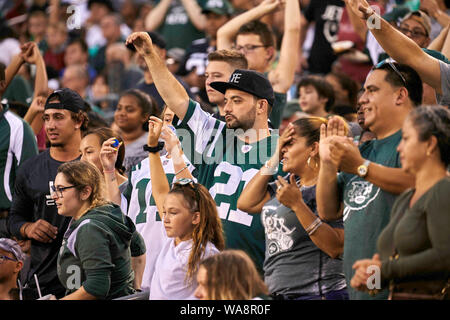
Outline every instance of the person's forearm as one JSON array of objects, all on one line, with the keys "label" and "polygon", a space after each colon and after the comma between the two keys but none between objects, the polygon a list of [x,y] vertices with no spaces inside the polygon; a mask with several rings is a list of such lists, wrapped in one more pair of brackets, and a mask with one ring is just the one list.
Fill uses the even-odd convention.
[{"label": "person's forearm", "polygon": [[189,96],[185,89],[168,69],[164,61],[159,56],[154,48],[144,57],[155,84],[157,90],[169,109],[171,109],[181,121],[184,118],[189,104]]},{"label": "person's forearm", "polygon": [[50,3],[49,10],[50,8],[49,21],[49,25],[55,25],[58,23],[59,19],[59,13],[60,3],[59,5],[60,0],[51,0]]},{"label": "person's forearm", "polygon": [[295,71],[299,58],[297,53],[297,49],[300,45],[300,9],[298,0],[288,0],[286,4],[284,18],[284,33],[281,46],[279,62],[275,71],[277,73],[276,82],[272,84],[275,92],[286,93],[294,81]]},{"label": "person's forearm", "polygon": [[146,259],[146,255],[144,254],[136,257],[132,257],[131,260],[132,269],[134,272],[134,288],[137,289],[141,289],[142,280],[143,278],[143,274],[145,269]]},{"label": "person's forearm", "polygon": [[79,289],[72,293],[60,299],[61,300],[96,300],[97,298],[86,291],[82,285]]},{"label": "person's forearm", "polygon": [[156,7],[153,8],[147,15],[145,21],[145,29],[148,31],[153,31],[157,29],[162,24],[164,20],[168,10],[171,4],[172,0],[161,0]]},{"label": "person's forearm", "polygon": [[200,31],[204,31],[204,30],[206,26],[206,18],[204,14],[202,14],[202,9],[199,5],[196,0],[181,0],[182,3],[186,11],[191,22],[195,27],[197,29]]},{"label": "person's forearm", "polygon": [[446,30],[447,30],[447,34],[445,38],[445,40],[442,47],[440,51],[447,57],[450,57],[450,32],[448,32],[448,31],[450,27],[447,27]]},{"label": "person's forearm", "polygon": [[340,206],[338,194],[337,175],[337,170],[331,165],[321,162],[316,190],[316,194],[317,210],[319,215],[321,219],[325,220],[330,221],[338,219],[341,215],[340,210]]},{"label": "person's forearm", "polygon": [[[343,244],[344,236],[343,229],[336,229],[332,227],[326,223],[322,223],[310,237],[316,246],[327,254],[333,259],[337,257],[342,254],[343,250]],[[314,222],[317,218],[306,204],[302,201],[298,201],[296,206],[292,208],[296,215],[299,221],[305,230]]]},{"label": "person's forearm", "polygon": [[43,95],[47,96],[48,90],[48,77],[47,75],[45,63],[43,58],[39,53],[39,57],[36,63],[36,69],[35,86],[35,90],[34,90],[36,95]]},{"label": "person's forearm", "polygon": [[256,20],[269,13],[266,8],[261,6],[257,6],[235,17],[218,29],[217,34],[217,50],[227,49],[231,49],[233,45],[233,40],[241,26],[251,21]]},{"label": "person's forearm", "polygon": [[240,195],[237,204],[237,208],[242,211],[250,213],[260,213],[264,204],[270,197],[270,196],[267,190],[267,187],[272,175],[261,173],[264,168],[257,172],[256,174],[247,184]]},{"label": "person's forearm", "polygon": [[380,165],[372,162],[369,166],[368,172],[365,179],[385,191],[389,192],[393,194],[399,194],[410,188],[414,187],[415,183],[414,177],[410,174],[406,174],[401,168],[393,168]]},{"label": "person's forearm", "polygon": [[376,15],[376,19],[380,19],[382,27],[370,29],[377,41],[382,46],[386,53],[398,63],[407,65],[414,69],[420,76],[422,80],[431,86],[440,94],[442,93],[439,61],[425,53],[415,42],[397,30],[385,20]]},{"label": "person's forearm", "polygon": [[22,59],[20,55],[15,55],[12,59],[10,63],[7,67],[5,71],[5,81],[6,85],[5,87],[6,89],[24,62],[23,57]]},{"label": "person's forearm", "polygon": [[111,172],[104,172],[105,183],[106,199],[118,205],[119,207],[121,204],[121,196],[116,175],[116,170],[115,170]]},{"label": "person's forearm", "polygon": [[432,17],[444,28],[447,27],[450,23],[450,16],[445,12],[439,9],[438,9],[435,14],[434,13]]},{"label": "person's forearm", "polygon": [[366,36],[368,29],[366,24],[365,21],[356,16],[352,9],[347,6],[346,5],[346,9],[350,22],[352,25],[355,32],[361,39],[365,44],[366,40]]},{"label": "person's forearm", "polygon": [[160,156],[159,152],[155,153],[149,153],[150,175],[152,186],[152,194],[159,212],[161,220],[163,219],[162,212],[163,214],[163,206],[166,195],[170,192],[170,187],[162,165]]},{"label": "person's forearm", "polygon": [[444,43],[446,40],[449,28],[448,25],[447,27],[442,29],[438,37],[435,38],[430,44],[426,49],[438,51],[442,51],[444,44]]},{"label": "person's forearm", "polygon": [[175,180],[184,178],[194,180],[192,175],[189,169],[189,167],[184,160],[182,151],[180,146],[176,146],[171,152],[171,155],[174,167],[175,176]]}]

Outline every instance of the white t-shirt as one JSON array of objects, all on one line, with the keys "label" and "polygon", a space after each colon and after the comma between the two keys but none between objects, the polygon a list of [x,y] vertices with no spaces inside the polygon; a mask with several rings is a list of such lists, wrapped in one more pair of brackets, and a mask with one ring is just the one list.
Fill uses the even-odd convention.
[{"label": "white t-shirt", "polygon": [[[188,261],[192,246],[193,240],[181,241],[176,247],[173,238],[166,238],[166,240],[156,262],[155,271],[152,281],[150,291],[150,300],[196,300],[194,293],[198,285],[195,276],[192,282],[189,284],[185,282]],[[212,243],[208,242],[202,259],[219,253],[219,251]]]},{"label": "white t-shirt", "polygon": [[[121,205],[122,211],[126,213],[132,220],[135,224],[137,230],[144,239],[146,247],[146,263],[141,286],[143,290],[150,289],[151,281],[154,272],[156,260],[167,237],[165,234],[164,226],[158,214],[156,204],[152,196],[152,184],[150,178],[150,173],[149,160],[147,156],[139,164],[132,168],[129,178],[127,187],[122,196]],[[175,178],[175,173],[172,160],[164,155],[160,159],[170,186]],[[189,171],[192,172],[195,168],[184,155],[183,157],[185,162],[188,166]]]}]

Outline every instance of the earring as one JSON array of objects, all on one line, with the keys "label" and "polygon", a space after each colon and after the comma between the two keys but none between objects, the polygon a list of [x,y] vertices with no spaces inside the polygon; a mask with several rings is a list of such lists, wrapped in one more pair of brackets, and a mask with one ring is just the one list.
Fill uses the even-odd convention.
[{"label": "earring", "polygon": [[311,156],[309,156],[307,160],[307,166],[311,168],[310,164],[311,158]]},{"label": "earring", "polygon": [[426,155],[429,157],[431,154],[431,152],[429,151],[427,151]]}]

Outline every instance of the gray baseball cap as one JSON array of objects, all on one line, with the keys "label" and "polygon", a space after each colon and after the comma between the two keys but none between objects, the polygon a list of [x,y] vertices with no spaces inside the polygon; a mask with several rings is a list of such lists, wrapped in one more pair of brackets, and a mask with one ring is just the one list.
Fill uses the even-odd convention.
[{"label": "gray baseball cap", "polygon": [[20,261],[24,261],[26,257],[25,255],[21,249],[20,245],[15,241],[11,239],[5,238],[0,238],[0,249],[12,253],[17,260]]}]

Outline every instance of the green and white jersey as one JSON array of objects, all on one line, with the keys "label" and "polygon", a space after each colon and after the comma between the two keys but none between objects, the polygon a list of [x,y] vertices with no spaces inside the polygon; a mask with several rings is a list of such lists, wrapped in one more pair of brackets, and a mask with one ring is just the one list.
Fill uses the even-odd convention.
[{"label": "green and white jersey", "polygon": [[[141,286],[144,290],[150,288],[151,281],[154,271],[156,260],[160,252],[165,239],[167,239],[163,224],[158,213],[155,201],[152,195],[152,186],[150,176],[149,158],[145,158],[137,165],[132,167],[127,187],[122,196],[121,207],[123,212],[127,214],[136,225],[136,229],[144,239],[146,247],[146,263]],[[163,155],[161,161],[169,183],[171,185],[175,177],[175,173],[172,160]],[[185,162],[188,166],[191,173],[194,169],[194,165],[190,164],[188,159],[184,157]]]},{"label": "green and white jersey", "polygon": [[38,154],[36,138],[30,126],[22,119],[7,109],[7,106],[3,105],[3,109],[0,109],[0,196],[0,209],[6,209],[10,208],[12,199],[12,192],[14,185],[17,169],[25,160]]},{"label": "green and white jersey", "polygon": [[194,165],[198,171],[197,178],[199,183],[203,184],[209,191],[216,203],[219,214],[222,220],[227,248],[231,248],[244,250],[253,260],[261,272],[265,251],[265,239],[264,228],[258,214],[254,215],[237,209],[237,201],[246,184],[250,181],[272,154],[272,150],[275,150],[278,136],[273,135],[251,144],[246,143],[236,136],[244,131],[227,129],[225,122],[216,119],[210,114],[203,111],[198,103],[190,100],[187,112],[181,123],[176,116],[173,123],[177,124],[177,134],[182,144],[184,153]]}]

